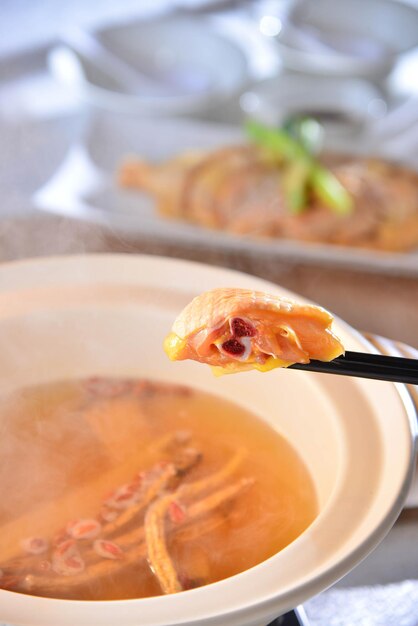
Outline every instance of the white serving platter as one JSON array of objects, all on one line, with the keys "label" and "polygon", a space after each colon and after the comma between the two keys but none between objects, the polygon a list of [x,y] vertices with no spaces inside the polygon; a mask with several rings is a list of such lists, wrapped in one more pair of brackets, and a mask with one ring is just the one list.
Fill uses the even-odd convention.
[{"label": "white serving platter", "polygon": [[[96,112],[89,125],[86,135],[73,146],[48,182],[34,194],[33,201],[37,208],[80,219],[105,224],[128,241],[148,237],[155,241],[167,242],[188,248],[195,247],[267,256],[273,260],[329,266],[389,274],[418,276],[418,251],[407,253],[389,253],[356,249],[324,244],[316,244],[286,240],[259,240],[218,231],[211,231],[184,222],[168,220],[158,215],[152,199],[140,193],[119,188],[116,181],[117,168],[126,156],[136,154],[152,161],[158,161],[192,148],[209,149],[243,140],[241,128],[191,120],[160,119],[156,122],[136,115],[122,116],[114,113]],[[345,138],[332,146],[336,150],[362,153],[368,150],[355,138]]]},{"label": "white serving platter", "polygon": [[[193,120],[160,118],[157,122],[138,115],[90,111],[89,123],[83,127],[86,113],[72,93],[65,92],[49,75],[47,65],[50,52],[57,42],[0,60],[0,129],[2,136],[2,147],[0,151],[0,192],[3,199],[0,215],[30,212],[39,209],[108,226],[129,243],[140,238],[151,238],[157,243],[170,242],[180,249],[195,247],[208,250],[233,251],[245,256],[262,256],[276,262],[330,266],[384,274],[418,276],[418,251],[407,253],[382,253],[324,245],[275,240],[259,241],[218,231],[214,232],[185,223],[165,220],[156,213],[153,202],[144,195],[119,189],[115,182],[115,170],[126,154],[138,153],[152,160],[162,159],[191,147],[210,148],[243,139],[239,127]],[[378,150],[386,156],[406,155],[410,162],[416,152],[413,140],[414,133],[410,132],[407,136]],[[335,148],[340,150],[365,152],[371,146],[357,136],[340,137]],[[226,107],[210,118],[221,120],[231,119],[231,111]],[[258,79],[263,78],[258,67]]]}]

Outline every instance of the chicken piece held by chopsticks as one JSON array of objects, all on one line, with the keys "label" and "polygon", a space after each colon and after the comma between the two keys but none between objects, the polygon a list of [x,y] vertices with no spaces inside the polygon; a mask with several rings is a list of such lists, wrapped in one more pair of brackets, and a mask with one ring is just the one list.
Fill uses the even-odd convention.
[{"label": "chicken piece held by chopsticks", "polygon": [[189,303],[174,322],[171,333],[165,338],[164,349],[171,360],[181,360],[190,359],[211,365],[216,373],[230,373],[252,369],[267,371],[279,367],[286,367],[294,363],[308,363],[311,359],[329,361],[344,353],[343,345],[331,330],[332,315],[322,308],[312,305],[300,305],[290,300],[260,292],[243,289],[219,288],[202,294]]}]

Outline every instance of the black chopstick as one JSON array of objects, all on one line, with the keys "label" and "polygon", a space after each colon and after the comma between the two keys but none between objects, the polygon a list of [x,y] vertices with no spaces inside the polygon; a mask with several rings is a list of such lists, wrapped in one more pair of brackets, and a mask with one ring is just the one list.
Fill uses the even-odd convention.
[{"label": "black chopstick", "polygon": [[413,359],[407,358],[347,351],[344,356],[340,356],[332,361],[328,362],[313,360],[306,364],[301,364],[297,363],[290,366],[290,368],[316,372],[358,377],[372,379],[410,384],[418,384],[418,359]]}]

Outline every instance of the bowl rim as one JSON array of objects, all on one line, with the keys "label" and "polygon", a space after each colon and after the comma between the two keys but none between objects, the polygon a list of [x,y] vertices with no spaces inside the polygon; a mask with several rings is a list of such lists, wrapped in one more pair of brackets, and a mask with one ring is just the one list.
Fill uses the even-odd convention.
[{"label": "bowl rim", "polygon": [[[144,29],[148,24],[165,27],[175,27],[177,22],[189,28],[200,28],[212,39],[216,46],[221,46],[224,54],[228,48],[228,57],[233,59],[235,70],[235,80],[227,85],[216,85],[203,93],[179,95],[167,97],[151,96],[143,96],[116,91],[90,81],[87,76],[82,56],[66,42],[57,42],[50,52],[52,55],[56,49],[65,49],[70,51],[74,57],[72,62],[78,64],[78,77],[71,80],[73,88],[76,88],[79,95],[85,102],[110,111],[117,111],[131,113],[150,113],[164,115],[197,111],[234,96],[252,82],[248,60],[240,46],[221,29],[218,29],[215,22],[192,16],[181,15],[177,16],[166,16],[165,19],[151,18],[147,20],[137,20],[137,24]],[[67,76],[55,66],[53,72],[58,80],[67,82]],[[123,22],[115,25],[114,30],[121,30],[125,26],[132,27],[136,24]],[[99,28],[97,34],[109,32],[113,28]]]},{"label": "bowl rim", "polygon": [[[239,624],[242,615],[251,612],[259,619],[270,617],[275,611],[274,607],[280,602],[280,610],[285,611],[332,584],[369,554],[390,529],[401,509],[412,479],[414,467],[414,456],[417,433],[417,425],[413,405],[404,385],[387,383],[394,388],[399,398],[408,434],[409,456],[402,475],[401,488],[387,509],[385,514],[372,532],[366,535],[356,548],[330,566],[326,564],[322,571],[320,569],[303,578],[299,584],[290,588],[282,587],[279,594],[260,596],[240,603],[240,607],[234,607],[220,613],[217,607],[213,605],[199,618],[199,624],[209,624],[214,619],[221,617],[229,619],[228,624]],[[170,269],[174,267],[197,271],[222,272],[223,277],[251,280],[255,282],[254,288],[282,289],[280,287],[257,277],[224,268],[213,267],[205,264],[157,256],[124,254],[89,254],[18,260],[0,265],[0,294],[9,291],[16,279],[16,270],[23,275],[22,285],[17,287],[24,290],[27,279],[27,267],[32,268],[37,281],[42,274],[38,272],[53,265],[71,264],[87,260],[92,263],[117,265],[149,263],[166,264]],[[100,610],[101,620],[110,606],[121,607],[148,607],[151,611],[154,606],[162,603],[171,608],[177,624],[196,624],[196,618],[191,616],[177,621],[179,599],[197,598],[204,596],[214,588],[226,588],[240,579],[251,576],[267,562],[277,558],[276,554],[253,568],[222,581],[210,584],[204,587],[173,596],[160,596],[153,598],[105,601],[80,601],[44,598],[19,594],[9,591],[1,590],[0,595],[11,610],[16,602],[17,595],[22,606],[31,607],[32,611],[45,609],[52,617],[55,610],[61,612],[71,608],[71,620],[86,616],[85,609],[90,606],[91,616]],[[338,324],[367,349],[375,350],[358,332],[336,317]],[[150,620],[146,619],[146,624],[165,626],[165,622],[158,618]],[[3,272],[12,270],[8,280],[3,283]],[[303,301],[308,300],[290,292],[294,296]],[[33,286],[33,275],[28,284]],[[294,545],[299,538],[287,546]],[[47,620],[47,624],[54,623]]]},{"label": "bowl rim", "polygon": [[[408,2],[396,0],[371,0],[372,4],[384,6],[399,13],[399,14],[403,13],[405,17],[413,16],[418,20],[418,7],[415,5]],[[286,17],[292,19],[296,16],[297,18],[301,18],[300,11],[304,9],[309,2],[309,0],[291,0],[286,11]],[[403,46],[401,49],[392,51],[392,55],[396,57],[405,53],[415,48],[418,43],[418,36],[417,38],[417,43],[406,47]],[[353,3],[363,7],[364,2],[370,2],[370,0],[349,0],[350,9]],[[349,54],[345,54],[341,53],[341,57],[352,58]],[[328,2],[331,7],[332,4],[332,0],[320,0],[323,2]]]},{"label": "bowl rim", "polygon": [[[281,51],[283,58],[284,65],[295,71],[306,72],[316,75],[331,75],[336,77],[340,76],[377,77],[382,77],[390,73],[397,59],[416,48],[418,43],[397,49],[389,50],[381,58],[374,60],[359,59],[346,53],[339,53],[335,55],[312,51],[310,52],[300,50],[283,41],[284,29],[275,37],[277,49]],[[400,2],[396,0],[373,0],[387,6],[392,10],[403,12],[405,16],[414,15],[418,19],[418,7],[406,2]],[[307,0],[291,0],[286,11],[286,19],[291,19],[301,11],[307,3]],[[356,0],[359,4],[364,0]],[[333,0],[327,0],[331,5]]]}]

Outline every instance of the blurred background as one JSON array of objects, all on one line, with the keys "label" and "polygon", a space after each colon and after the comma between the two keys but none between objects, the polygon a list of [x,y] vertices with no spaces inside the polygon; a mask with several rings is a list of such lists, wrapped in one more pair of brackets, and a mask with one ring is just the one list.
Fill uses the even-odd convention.
[{"label": "blurred background", "polygon": [[[368,154],[415,169],[418,164],[418,3],[393,0],[138,0],[61,2],[50,0],[4,0],[1,5],[0,38],[0,126],[1,256],[2,260],[47,254],[94,250],[135,251],[186,257],[234,267],[269,278],[324,304],[359,328],[417,345],[417,307],[410,307],[411,300],[418,299],[418,204],[415,179],[411,177],[404,191],[396,189],[396,171],[386,176],[379,164],[370,174],[357,167],[355,159]],[[189,150],[212,150],[248,140],[242,126],[248,118],[278,129],[296,117],[315,121],[315,152],[330,150],[353,156],[353,163],[341,173],[354,190],[366,181],[365,196],[374,196],[374,223],[381,221],[379,196],[386,197],[386,214],[409,212],[411,220],[402,224],[408,244],[394,251],[355,245],[330,245],[318,235],[332,228],[332,210],[314,228],[312,238],[307,224],[300,239],[240,237],[237,233],[214,231],[181,221],[167,221],[156,210],[156,199],[119,186],[116,173],[128,155],[136,155],[155,164]],[[370,203],[367,197],[360,203],[352,229],[365,228]],[[386,314],[388,292],[391,297],[391,315]],[[395,180],[390,189],[385,187],[384,178]],[[296,223],[310,222],[303,215]]]},{"label": "blurred background", "polygon": [[[381,350],[402,350],[399,344],[382,341],[376,335],[407,343],[412,356],[418,342],[418,2],[392,0],[125,0],[111,1],[3,0],[0,9],[0,261],[44,255],[85,252],[141,252],[187,258],[235,268],[269,279],[322,304],[369,336]],[[359,206],[355,225],[361,232],[368,219],[368,205],[376,205],[376,223],[383,220],[378,208],[387,204],[387,214],[394,216],[386,230],[392,238],[391,226],[407,214],[402,224],[407,244],[394,247],[353,245],[315,236],[335,223],[335,211],[322,211],[324,224],[309,227],[309,207],[297,206],[299,224],[307,224],[304,237],[258,237],[221,228],[215,231],[186,219],[168,220],[155,209],[160,191],[176,196],[176,189],[166,177],[153,195],[120,186],[119,167],[131,155],[153,165],[182,155],[249,143],[242,125],[249,119],[269,129],[279,129],[286,146],[298,144],[296,164],[316,163],[323,153],[350,155],[350,165],[341,173],[334,164],[327,173],[328,208],[341,209],[330,170],[346,181],[349,189],[366,188],[369,201]],[[352,604],[338,589],[311,604],[309,615],[314,624],[401,624],[399,616],[387,622],[379,614],[381,596],[364,591],[364,585],[394,583],[392,609],[404,605],[404,625],[418,625],[418,591],[403,581],[418,578],[418,535],[416,521],[418,491],[410,496],[409,509],[383,545],[340,585],[361,589]],[[309,149],[295,131],[294,120],[310,120]],[[335,604],[356,618],[338,621],[330,612]],[[299,182],[306,179],[297,167],[290,170]],[[363,160],[371,155],[378,160],[372,168]],[[405,170],[390,170],[392,162],[400,163]]]}]

